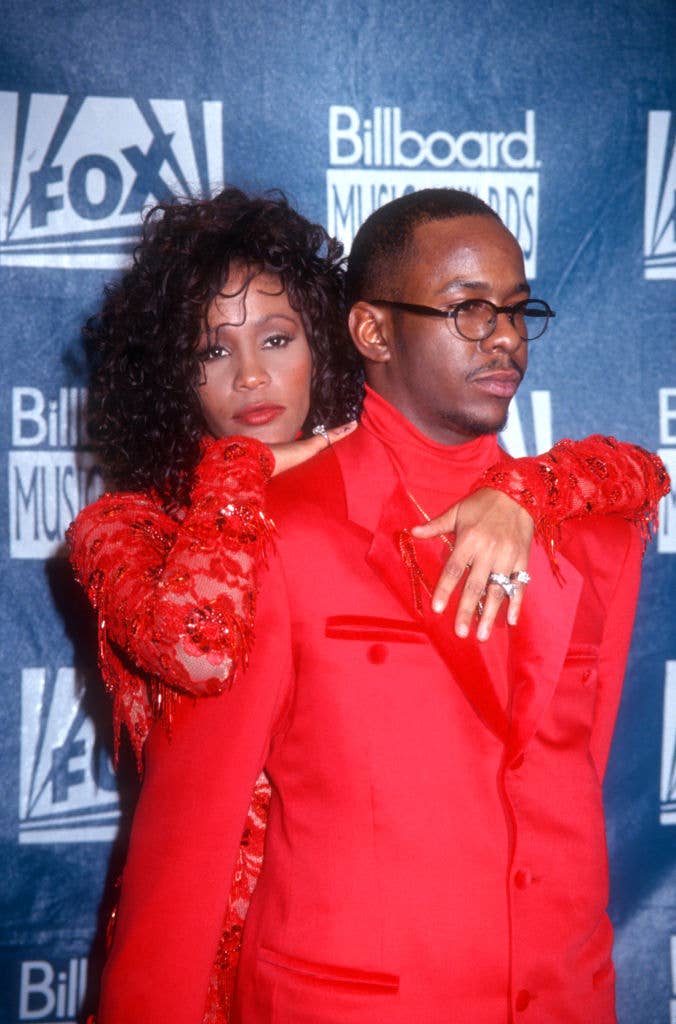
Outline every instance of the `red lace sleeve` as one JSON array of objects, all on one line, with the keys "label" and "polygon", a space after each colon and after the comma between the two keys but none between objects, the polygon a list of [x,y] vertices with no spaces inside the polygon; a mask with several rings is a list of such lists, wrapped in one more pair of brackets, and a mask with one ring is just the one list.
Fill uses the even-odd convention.
[{"label": "red lace sleeve", "polygon": [[230,681],[237,667],[245,663],[253,632],[256,590],[256,566],[270,528],[263,510],[264,488],[275,464],[271,452],[257,440],[231,438],[209,444],[197,470],[190,506],[181,522],[171,517],[148,495],[131,493],[107,495],[81,512],[67,533],[74,570],[98,613],[100,667],[107,687],[113,696],[116,751],[121,723],[125,722],[138,759],[151,722],[159,710],[170,716],[172,702],[177,699],[172,687],[194,695],[217,693]]},{"label": "red lace sleeve", "polygon": [[546,546],[555,567],[555,549],[561,524],[569,518],[598,514],[618,514],[636,524],[646,541],[657,524],[658,504],[661,497],[669,492],[670,479],[663,463],[657,456],[638,446],[618,441],[612,437],[593,435],[580,441],[560,440],[549,452],[534,458],[523,458],[498,463],[487,470],[474,488],[491,487],[509,495],[532,515],[536,524],[536,532]]}]

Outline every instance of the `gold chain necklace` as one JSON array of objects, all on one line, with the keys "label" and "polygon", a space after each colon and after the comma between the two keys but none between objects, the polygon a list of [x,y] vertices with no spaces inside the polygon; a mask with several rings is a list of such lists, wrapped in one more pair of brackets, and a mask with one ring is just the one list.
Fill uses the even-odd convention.
[{"label": "gold chain necklace", "polygon": [[[401,558],[409,572],[414,604],[418,613],[422,615],[422,606],[418,589],[420,583],[430,597],[433,589],[425,578],[416,558],[414,539],[408,530],[403,530],[400,535],[399,542]],[[411,492],[407,489],[406,494],[428,524],[432,519]],[[445,534],[440,534],[439,538],[452,553],[455,546]],[[483,601],[484,593],[477,603],[477,618],[481,618],[483,611]]]},{"label": "gold chain necklace", "polygon": [[[428,524],[432,519],[408,488],[405,492],[418,511],[423,517]],[[450,539],[444,534],[440,534],[439,538],[451,552],[454,550],[454,545]]]}]

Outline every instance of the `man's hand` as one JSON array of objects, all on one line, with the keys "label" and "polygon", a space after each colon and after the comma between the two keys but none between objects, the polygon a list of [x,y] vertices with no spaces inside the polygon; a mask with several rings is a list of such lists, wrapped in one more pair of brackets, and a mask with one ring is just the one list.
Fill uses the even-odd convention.
[{"label": "man's hand", "polygon": [[[428,538],[455,532],[454,548],[442,571],[432,598],[433,612],[443,612],[455,587],[469,568],[455,619],[455,633],[462,638],[467,636],[478,605],[482,600],[483,608],[477,630],[478,640],[488,639],[500,606],[506,595],[500,584],[488,583],[489,573],[509,575],[527,567],[534,530],[534,522],[529,513],[506,494],[484,487],[461,501],[427,524],[414,527],[411,532],[415,537]],[[525,584],[517,583],[514,595],[509,601],[507,620],[511,626],[517,623],[525,589]]]},{"label": "man's hand", "polygon": [[269,445],[275,459],[275,468],[272,476],[275,476],[304,462],[329,446],[336,443],[349,435],[357,426],[356,420],[346,424],[326,431],[326,436],[318,435],[296,441]]}]

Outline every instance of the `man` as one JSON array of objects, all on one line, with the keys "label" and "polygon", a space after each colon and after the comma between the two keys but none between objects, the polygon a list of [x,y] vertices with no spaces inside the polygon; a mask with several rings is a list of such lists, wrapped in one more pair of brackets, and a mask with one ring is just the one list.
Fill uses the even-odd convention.
[{"label": "man", "polygon": [[[260,591],[255,648],[247,674],[227,695],[179,713],[170,744],[159,729],[148,746],[147,770],[125,881],[121,923],[104,987],[102,1020],[198,1022],[252,784],[264,765],[273,786],[264,867],[247,917],[234,1018],[243,1024],[411,1024],[524,1022],[610,1023],[615,1017],[601,787],[619,696],[637,593],[641,545],[637,532],[621,519],[590,519],[565,531],[559,553],[560,585],[541,547],[531,552],[529,598],[514,628],[499,619],[488,642],[455,636],[453,601],[442,615],[431,611],[431,584],[449,553],[444,542],[415,540],[405,528],[435,516],[463,495],[498,456],[496,436],[527,365],[528,339],[540,333],[552,310],[530,296],[519,245],[489,208],[472,196],[448,190],[430,190],[397,199],[371,216],[355,239],[348,275],[351,333],[365,363],[368,388],[361,427],[340,445],[273,482],[269,504],[279,537]],[[149,992],[130,951],[142,949],[158,986]],[[138,911],[125,917],[125,899]]]}]

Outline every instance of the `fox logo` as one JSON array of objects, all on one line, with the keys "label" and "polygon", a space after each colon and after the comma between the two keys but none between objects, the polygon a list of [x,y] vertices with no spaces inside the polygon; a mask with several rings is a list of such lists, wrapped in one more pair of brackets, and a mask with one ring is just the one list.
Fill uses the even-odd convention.
[{"label": "fox logo", "polygon": [[0,264],[58,267],[115,268],[123,264],[134,247],[144,206],[177,195],[206,195],[224,182],[222,102],[201,102],[0,92],[0,131],[8,144],[0,149]]},{"label": "fox logo", "polygon": [[119,804],[116,781],[106,753],[97,749],[93,723],[86,715],[83,705],[83,690],[72,668],[61,667],[55,673],[43,668],[27,668],[22,671],[21,690],[22,694],[19,838],[21,844],[34,844],[60,842],[108,841],[115,839],[119,817]]}]

